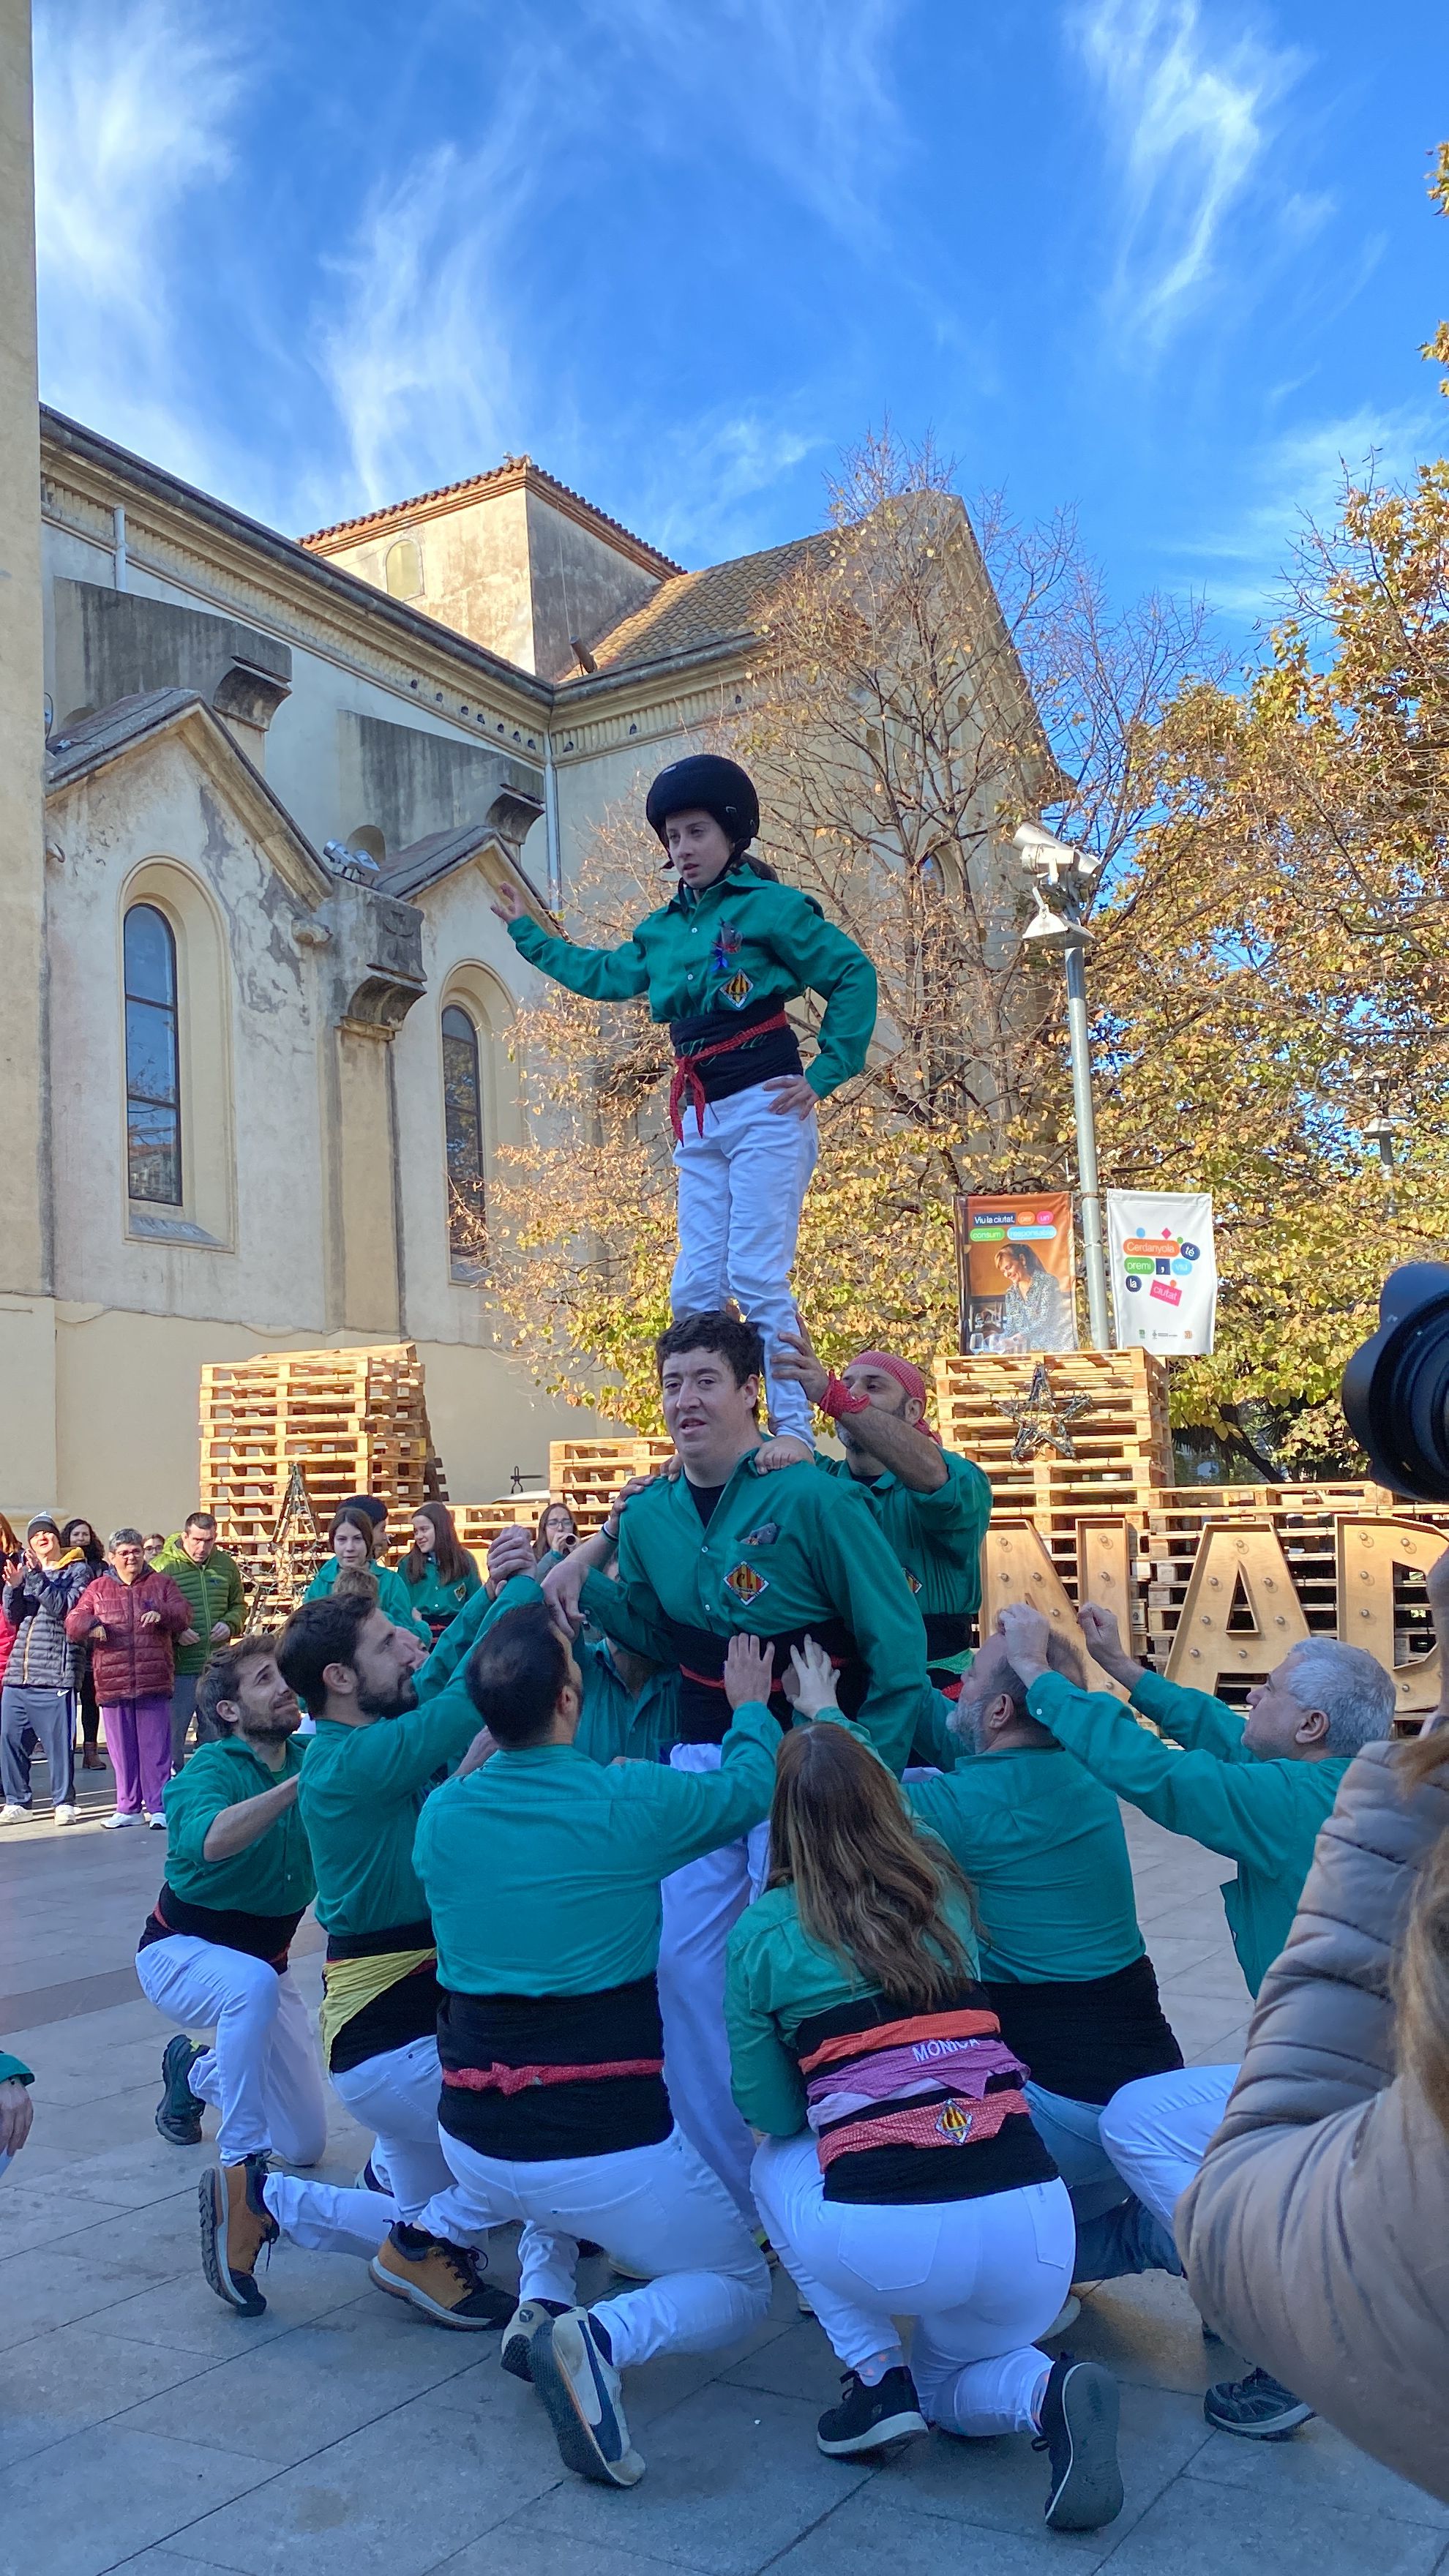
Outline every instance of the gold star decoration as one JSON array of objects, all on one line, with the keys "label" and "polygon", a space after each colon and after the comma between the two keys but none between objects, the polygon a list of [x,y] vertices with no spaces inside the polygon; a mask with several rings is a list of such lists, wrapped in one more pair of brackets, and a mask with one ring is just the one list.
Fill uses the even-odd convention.
[{"label": "gold star decoration", "polygon": [[1092,1407],[1092,1399],[1085,1394],[1062,1396],[1052,1386],[1044,1360],[1038,1360],[1025,1396],[997,1400],[998,1409],[1015,1421],[1017,1428],[1011,1451],[1012,1463],[1027,1461],[1041,1448],[1050,1447],[1066,1460],[1074,1459],[1077,1453],[1068,1425]]}]

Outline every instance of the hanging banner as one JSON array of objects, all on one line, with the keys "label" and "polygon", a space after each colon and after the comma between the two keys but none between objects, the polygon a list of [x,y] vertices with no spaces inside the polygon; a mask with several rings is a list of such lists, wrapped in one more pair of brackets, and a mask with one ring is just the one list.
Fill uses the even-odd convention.
[{"label": "hanging banner", "polygon": [[1211,1196],[1206,1194],[1112,1191],[1107,1192],[1109,1255],[1117,1346],[1139,1346],[1165,1357],[1206,1354],[1213,1351],[1217,1284]]},{"label": "hanging banner", "polygon": [[954,1214],[960,1295],[960,1347],[962,1352],[1019,1355],[1075,1351],[1078,1346],[1073,1287],[1074,1255],[1071,1194],[1047,1191],[1030,1194],[956,1196]]}]

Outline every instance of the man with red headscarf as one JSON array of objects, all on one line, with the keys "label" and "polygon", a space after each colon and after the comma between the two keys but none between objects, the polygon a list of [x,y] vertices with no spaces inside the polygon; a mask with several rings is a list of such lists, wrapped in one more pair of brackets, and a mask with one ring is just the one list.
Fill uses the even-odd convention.
[{"label": "man with red headscarf", "polygon": [[798,1382],[811,1402],[831,1419],[846,1454],[843,1460],[816,1457],[819,1468],[862,1485],[924,1613],[932,1678],[939,1682],[957,1680],[981,1598],[980,1552],[991,1511],[991,1489],[983,1470],[964,1456],[947,1451],[924,1418],[928,1391],[924,1375],[908,1361],[884,1350],[864,1350],[837,1376],[819,1360],[802,1320],[794,1333],[781,1335],[775,1374]]}]

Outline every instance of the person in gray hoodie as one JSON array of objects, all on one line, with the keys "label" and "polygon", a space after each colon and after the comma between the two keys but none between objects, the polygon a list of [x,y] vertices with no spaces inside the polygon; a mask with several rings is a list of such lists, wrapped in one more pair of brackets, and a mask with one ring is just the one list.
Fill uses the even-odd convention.
[{"label": "person in gray hoodie", "polygon": [[77,1655],[64,1624],[90,1579],[91,1568],[79,1549],[64,1549],[56,1519],[41,1513],[28,1523],[24,1556],[9,1568],[3,1591],[4,1612],[16,1631],[0,1695],[0,1777],[5,1795],[0,1824],[27,1821],[32,1811],[31,1760],[26,1731],[30,1729],[45,1755],[56,1824],[75,1822],[74,1744]]}]

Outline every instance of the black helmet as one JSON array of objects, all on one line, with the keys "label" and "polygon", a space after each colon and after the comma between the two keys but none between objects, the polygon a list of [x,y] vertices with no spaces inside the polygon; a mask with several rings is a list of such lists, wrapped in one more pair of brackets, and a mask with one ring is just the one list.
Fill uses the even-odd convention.
[{"label": "black helmet", "polygon": [[758,832],[760,819],[758,796],[748,775],[740,765],[716,754],[695,754],[675,762],[660,773],[651,786],[646,803],[646,819],[662,843],[666,843],[665,826],[669,815],[696,809],[709,813],[730,841],[733,854],[745,849]]}]

